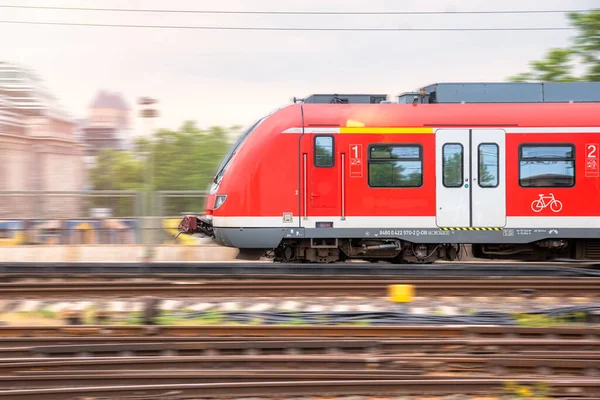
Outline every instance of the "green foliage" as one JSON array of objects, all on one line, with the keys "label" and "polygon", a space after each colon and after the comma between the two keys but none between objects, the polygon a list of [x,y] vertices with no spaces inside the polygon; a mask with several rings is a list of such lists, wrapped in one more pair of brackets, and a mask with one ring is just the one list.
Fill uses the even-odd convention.
[{"label": "green foliage", "polygon": [[[600,81],[600,8],[589,12],[577,13],[569,13],[570,24],[576,28],[578,32],[574,38],[572,46],[568,48],[554,48],[550,49],[544,59],[530,63],[531,71],[511,77],[508,79],[516,82],[533,81],[543,81],[566,82],[582,80],[583,81]],[[575,66],[581,66],[584,70],[583,75],[578,77],[574,73]]]},{"label": "green foliage", "polygon": [[[207,190],[219,164],[229,148],[228,134],[238,130],[239,126],[225,127],[212,127],[207,130],[198,129],[194,122],[187,121],[178,131],[164,130],[158,131],[151,140],[147,138],[136,138],[134,151],[130,152],[106,149],[99,153],[96,166],[90,170],[90,180],[93,190]],[[93,198],[91,206],[112,208],[114,216],[134,216],[141,210],[133,210],[134,198],[114,198]],[[163,203],[163,215],[177,215],[182,212],[191,211],[199,211],[202,207],[197,198],[166,198]]]},{"label": "green foliage", "polygon": [[575,42],[574,51],[582,58],[582,63],[586,69],[584,79],[592,81],[600,81],[600,8],[587,13],[571,13],[569,17],[573,24],[580,31],[573,42]]},{"label": "green foliage", "polygon": [[[199,130],[193,122],[186,122],[179,132],[161,130],[157,135],[152,147],[155,170],[155,190],[207,190],[214,176],[216,169],[229,148],[227,140],[228,129],[220,127],[213,127],[206,131]],[[203,205],[198,203],[198,199],[190,198],[171,198],[164,201],[163,208],[164,215],[176,215],[182,212],[200,210]]]},{"label": "green foliage", "polygon": [[[132,312],[122,322],[122,324],[127,325],[140,325],[143,323],[142,320],[142,312]],[[117,322],[112,322],[115,323]]]},{"label": "green foliage", "polygon": [[95,190],[140,190],[142,187],[142,181],[143,163],[135,158],[135,154],[128,152],[123,152],[110,149],[104,149],[97,154],[96,165],[90,172],[90,180]]},{"label": "green foliage", "polygon": [[575,312],[576,313],[567,314],[559,317],[555,317],[543,315],[527,314],[515,313],[513,316],[519,326],[534,327],[561,326],[585,322],[585,313]]},{"label": "green foliage", "polygon": [[371,326],[371,321],[369,320],[356,320],[358,321],[354,321],[346,323],[341,324],[339,325],[348,326]]},{"label": "green foliage", "polygon": [[19,312],[19,315],[26,317],[43,318],[50,319],[54,319],[58,318],[59,314],[55,312],[45,308],[42,308],[42,309],[34,311],[25,311]]},{"label": "green foliage", "polygon": [[179,321],[177,317],[170,315],[160,315],[155,319],[155,323],[158,325],[166,325],[164,326],[171,325],[178,325],[178,321]]},{"label": "green foliage", "polygon": [[[96,165],[91,169],[89,174],[90,182],[94,190],[141,190],[143,179],[143,162],[135,158],[135,154],[128,152],[124,152],[111,149],[103,149],[98,155],[96,161]],[[136,214],[134,197],[118,197],[97,197],[86,199],[89,208],[98,207],[113,209],[113,215],[118,217],[135,216]]]},{"label": "green foliage", "polygon": [[509,78],[509,80],[516,82],[534,81],[570,82],[579,80],[572,75],[573,62],[574,52],[570,49],[553,48],[549,50],[544,60],[530,62],[530,65],[533,71],[525,73]]}]

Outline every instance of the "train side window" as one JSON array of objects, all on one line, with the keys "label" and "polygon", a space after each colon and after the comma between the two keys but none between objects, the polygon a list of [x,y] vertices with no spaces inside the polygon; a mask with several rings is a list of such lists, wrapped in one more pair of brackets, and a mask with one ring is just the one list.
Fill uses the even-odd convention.
[{"label": "train side window", "polygon": [[519,153],[519,184],[523,187],[573,187],[575,184],[575,147],[571,144],[541,144],[537,143],[535,144],[524,144],[520,146]]},{"label": "train side window", "polygon": [[498,186],[499,182],[499,146],[495,143],[481,143],[478,147],[478,183],[481,188],[494,188]]},{"label": "train side window", "polygon": [[314,143],[314,163],[315,167],[333,167],[334,163],[334,140],[333,136],[315,136]]},{"label": "train side window", "polygon": [[458,143],[447,143],[442,146],[443,161],[442,165],[443,175],[443,186],[450,188],[457,188],[462,187],[463,181],[463,165],[464,163],[463,158],[464,150],[462,144]]},{"label": "train side window", "polygon": [[371,145],[369,149],[369,159],[368,163],[369,183],[370,187],[395,188],[409,188],[420,187],[423,183],[423,166],[422,149],[420,145]]}]

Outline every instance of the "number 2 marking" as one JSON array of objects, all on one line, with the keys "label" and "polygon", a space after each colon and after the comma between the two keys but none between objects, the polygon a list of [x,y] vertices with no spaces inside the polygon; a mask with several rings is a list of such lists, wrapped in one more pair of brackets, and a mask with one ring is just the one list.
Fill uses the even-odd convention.
[{"label": "number 2 marking", "polygon": [[597,158],[596,154],[597,150],[597,148],[595,144],[590,144],[586,147],[589,152],[587,156],[587,158]]}]

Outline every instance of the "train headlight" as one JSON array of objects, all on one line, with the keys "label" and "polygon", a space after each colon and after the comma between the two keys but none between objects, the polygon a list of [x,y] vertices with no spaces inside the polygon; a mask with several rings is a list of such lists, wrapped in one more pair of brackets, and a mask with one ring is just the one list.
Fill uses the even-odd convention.
[{"label": "train headlight", "polygon": [[213,209],[215,210],[222,206],[227,198],[227,195],[217,195],[215,198],[214,208]]}]

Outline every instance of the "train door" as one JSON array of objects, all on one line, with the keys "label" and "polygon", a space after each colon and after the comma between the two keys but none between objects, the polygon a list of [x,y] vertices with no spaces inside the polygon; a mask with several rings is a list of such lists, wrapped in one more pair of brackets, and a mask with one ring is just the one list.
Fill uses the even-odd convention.
[{"label": "train door", "polygon": [[341,213],[340,208],[341,204],[340,175],[341,161],[336,155],[336,139],[334,135],[321,134],[305,135],[302,142],[303,164],[303,199],[303,220],[311,222],[301,224],[306,227],[335,227],[334,220],[339,220]]},{"label": "train door", "polygon": [[472,168],[471,175],[473,180],[471,201],[472,227],[503,227],[506,223],[506,191],[505,186],[506,182],[505,171],[505,131],[500,129],[472,129],[471,134]]},{"label": "train door", "polygon": [[505,131],[497,129],[441,129],[436,131],[436,224],[441,227],[501,227],[505,225],[506,215],[505,171]]}]

